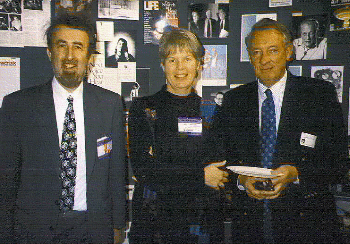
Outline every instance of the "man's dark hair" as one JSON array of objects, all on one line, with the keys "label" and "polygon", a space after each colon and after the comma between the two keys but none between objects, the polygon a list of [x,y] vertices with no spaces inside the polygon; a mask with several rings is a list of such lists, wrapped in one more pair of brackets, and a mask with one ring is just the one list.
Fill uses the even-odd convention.
[{"label": "man's dark hair", "polygon": [[67,26],[76,29],[84,31],[88,34],[89,38],[89,45],[88,49],[90,54],[95,53],[96,49],[97,34],[95,25],[90,16],[82,13],[74,13],[62,12],[52,19],[50,25],[47,29],[45,33],[47,40],[47,44],[50,51],[52,47],[52,41],[53,33],[57,30],[59,26]]},{"label": "man's dark hair", "polygon": [[287,27],[277,21],[273,20],[269,18],[264,18],[254,24],[250,32],[246,38],[245,37],[245,42],[248,49],[249,50],[251,46],[252,41],[254,38],[254,33],[258,31],[260,31],[274,29],[278,31],[284,36],[284,40],[286,45],[292,45],[292,37],[291,33]]}]

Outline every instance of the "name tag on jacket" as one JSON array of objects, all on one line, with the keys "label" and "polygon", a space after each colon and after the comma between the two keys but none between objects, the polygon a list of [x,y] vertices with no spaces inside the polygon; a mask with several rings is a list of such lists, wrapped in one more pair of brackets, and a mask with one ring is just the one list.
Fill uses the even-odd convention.
[{"label": "name tag on jacket", "polygon": [[315,143],[316,143],[317,136],[307,133],[303,132],[301,134],[300,141],[300,145],[308,147],[313,148],[315,147]]},{"label": "name tag on jacket", "polygon": [[98,158],[101,159],[105,157],[109,156],[112,149],[112,138],[107,136],[105,136],[98,139],[97,140],[97,150]]}]

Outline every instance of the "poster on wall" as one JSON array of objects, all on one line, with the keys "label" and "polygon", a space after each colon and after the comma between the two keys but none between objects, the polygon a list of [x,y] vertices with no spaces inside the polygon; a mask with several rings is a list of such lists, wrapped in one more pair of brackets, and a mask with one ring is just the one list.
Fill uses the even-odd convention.
[{"label": "poster on wall", "polygon": [[246,36],[248,35],[253,25],[260,20],[264,18],[270,18],[274,20],[277,20],[277,15],[276,13],[272,13],[270,14],[252,14],[242,15],[241,24],[241,50],[240,61],[243,62],[247,62],[249,61],[249,57],[248,52],[246,48],[245,41]]},{"label": "poster on wall", "polygon": [[122,19],[131,20],[139,20],[139,0],[113,0],[115,1],[107,0],[98,0],[98,18]]},{"label": "poster on wall", "polygon": [[342,102],[343,86],[343,82],[344,66],[312,66],[311,69],[311,77],[328,81],[332,83],[335,87],[337,92],[338,97],[338,101],[341,103]]},{"label": "poster on wall", "polygon": [[330,20],[329,18],[330,25],[329,27],[330,31],[335,31],[350,30],[350,18],[349,13],[350,5],[350,1],[346,0],[332,0],[331,2],[330,15]]},{"label": "poster on wall", "polygon": [[11,93],[20,89],[20,58],[10,57],[0,57],[0,88],[1,86],[0,93],[0,107],[1,109],[3,99],[4,97],[5,96]]},{"label": "poster on wall", "polygon": [[222,4],[206,3],[208,4],[200,3],[190,4],[188,7],[188,30],[192,31],[202,38],[225,38],[229,36],[229,4]]},{"label": "poster on wall", "polygon": [[178,15],[176,6],[176,2],[168,1],[144,1],[144,12],[143,16],[144,34],[144,44],[153,44],[157,45],[163,33],[170,30],[174,27],[178,27]]},{"label": "poster on wall", "polygon": [[46,47],[46,41],[44,37],[45,30],[50,20],[51,14],[50,10],[51,2],[50,0],[23,0],[23,5],[21,0],[13,0],[9,1],[0,1],[0,46],[9,47],[20,47],[29,46]]},{"label": "poster on wall", "polygon": [[327,51],[327,39],[325,36],[326,25],[328,20],[326,15],[314,15],[310,16],[294,16],[292,21],[294,36],[293,44],[295,52],[295,60],[311,60],[326,59]]}]

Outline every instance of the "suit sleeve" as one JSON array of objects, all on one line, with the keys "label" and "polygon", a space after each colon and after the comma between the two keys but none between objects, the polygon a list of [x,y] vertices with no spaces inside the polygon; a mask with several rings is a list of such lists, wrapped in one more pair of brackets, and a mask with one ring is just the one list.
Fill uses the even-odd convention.
[{"label": "suit sleeve", "polygon": [[13,221],[14,216],[13,216],[19,180],[19,176],[21,164],[21,158],[19,142],[16,127],[16,122],[15,118],[17,114],[15,109],[15,105],[13,101],[6,96],[3,101],[3,105],[0,109],[0,182],[0,197],[1,201],[0,212],[0,239],[3,241],[7,241],[11,242],[12,235]]},{"label": "suit sleeve", "polygon": [[114,228],[117,229],[126,228],[126,188],[125,173],[126,169],[125,165],[126,159],[126,152],[125,148],[126,144],[125,122],[122,102],[119,96],[115,104],[114,109],[112,127],[112,137],[113,145],[111,161],[110,170],[109,174],[111,187],[110,187],[112,196],[113,206],[113,220]]},{"label": "suit sleeve", "polygon": [[347,138],[345,125],[341,106],[337,98],[337,94],[334,85],[328,85],[319,90],[317,102],[314,106],[317,110],[315,113],[319,120],[320,134],[316,140],[316,145],[317,149],[314,154],[304,154],[299,163],[298,169],[300,173],[300,183],[304,182],[308,185],[311,186],[315,184],[319,185],[323,185],[341,183],[341,181],[345,179],[345,175],[348,173],[349,167],[347,144]]},{"label": "suit sleeve", "polygon": [[153,123],[151,119],[147,118],[145,111],[146,105],[146,101],[137,99],[133,103],[130,109],[129,120],[129,135],[130,155],[132,167],[136,178],[138,182],[146,183],[151,181],[151,175],[149,175],[149,168],[151,168],[155,159],[152,156],[154,148],[152,148],[154,135],[152,131],[151,123]]}]

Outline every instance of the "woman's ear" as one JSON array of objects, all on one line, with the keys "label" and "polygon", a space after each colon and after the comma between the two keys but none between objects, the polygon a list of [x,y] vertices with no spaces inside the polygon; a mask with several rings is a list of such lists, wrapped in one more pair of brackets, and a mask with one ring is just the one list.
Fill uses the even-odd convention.
[{"label": "woman's ear", "polygon": [[50,61],[51,61],[51,52],[47,47],[47,54]]}]

